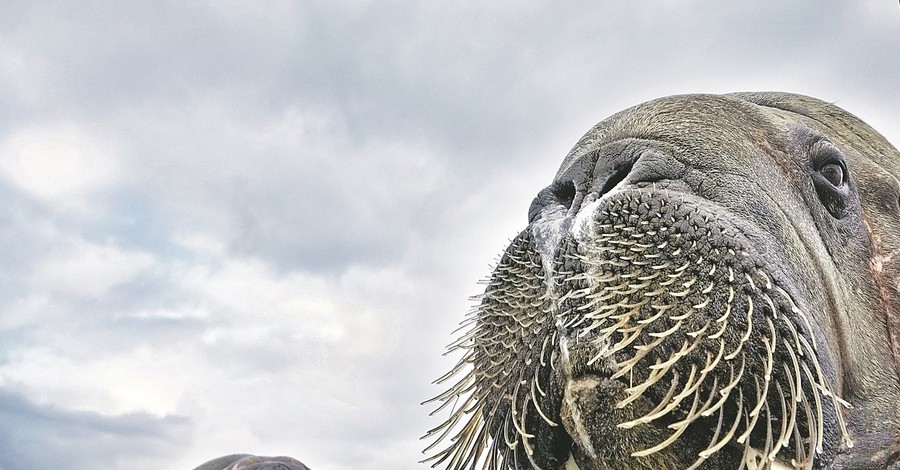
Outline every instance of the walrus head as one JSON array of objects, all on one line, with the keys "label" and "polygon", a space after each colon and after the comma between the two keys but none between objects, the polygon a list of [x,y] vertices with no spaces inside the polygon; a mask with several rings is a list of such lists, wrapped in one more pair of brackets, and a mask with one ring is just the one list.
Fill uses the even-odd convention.
[{"label": "walrus head", "polygon": [[209,461],[194,469],[195,470],[309,470],[309,468],[299,461],[290,457],[283,456],[273,457],[257,456],[246,454],[235,454],[217,458]]},{"label": "walrus head", "polygon": [[776,93],[741,93],[728,95],[684,95],[654,100],[614,115],[591,129],[568,154],[550,186],[539,192],[528,213],[529,224],[507,247],[466,323],[471,327],[450,349],[465,351],[459,365],[440,380],[457,382],[434,401],[451,410],[449,419],[428,434],[436,440],[429,449],[448,442],[428,460],[447,468],[590,469],[886,468],[900,461],[900,153],[880,135],[841,108],[808,97]]}]

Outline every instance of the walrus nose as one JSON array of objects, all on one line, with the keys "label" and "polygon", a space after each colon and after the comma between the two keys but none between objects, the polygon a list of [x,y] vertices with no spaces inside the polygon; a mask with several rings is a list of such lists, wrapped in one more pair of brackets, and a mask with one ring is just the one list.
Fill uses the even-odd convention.
[{"label": "walrus nose", "polygon": [[[539,192],[529,208],[528,217],[529,223],[534,222],[546,209],[568,212],[573,210],[577,211],[582,204],[598,198],[609,192],[625,180],[632,171],[636,159],[619,162],[594,174],[584,175],[578,175],[557,180],[547,187]],[[588,201],[584,201],[586,194],[589,194]]]}]

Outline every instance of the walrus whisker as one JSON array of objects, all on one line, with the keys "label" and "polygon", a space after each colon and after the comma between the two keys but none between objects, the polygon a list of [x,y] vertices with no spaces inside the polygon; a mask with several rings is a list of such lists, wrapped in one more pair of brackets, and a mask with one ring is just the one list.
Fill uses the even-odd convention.
[{"label": "walrus whisker", "polygon": [[722,323],[722,329],[714,335],[710,336],[711,339],[715,339],[723,333],[727,325],[726,321],[729,317],[732,309],[732,304],[734,300],[735,294],[734,289],[730,284],[728,287],[728,297],[726,301],[726,307],[724,313],[714,321],[718,323]]},{"label": "walrus whisker", "polygon": [[736,443],[744,443],[755,428],[756,423],[759,417],[758,411],[761,409],[763,404],[766,403],[766,399],[765,390],[760,388],[759,380],[755,375],[753,378],[756,389],[756,395],[757,403],[754,409],[747,415],[749,422],[746,426],[744,432],[736,438]]},{"label": "walrus whisker", "polygon": [[[682,320],[678,319],[672,327],[667,330],[659,332],[652,332],[648,333],[648,336],[659,338],[663,338],[669,336],[676,331],[681,328],[682,324]],[[674,318],[669,317],[673,320]]]},{"label": "walrus whisker", "polygon": [[793,438],[795,454],[794,458],[791,461],[791,466],[795,468],[800,468],[805,458],[805,454],[803,454],[802,438],[798,427],[794,428],[793,434]]},{"label": "walrus whisker", "polygon": [[719,363],[723,356],[724,350],[724,340],[719,340],[719,347],[718,352],[714,360],[710,361],[708,359],[709,356],[707,356],[707,365],[701,371],[702,374],[706,374],[710,371],[714,369]]},{"label": "walrus whisker", "polygon": [[[422,404],[425,405],[440,402],[445,402],[452,398],[458,398],[457,390],[461,390],[462,386],[462,383],[475,375],[467,375],[460,380],[450,388],[444,392],[430,399],[423,401]],[[439,385],[444,383],[453,376],[446,376],[446,375],[433,382],[433,384]],[[442,409],[446,407],[446,403],[441,403],[440,408]],[[436,414],[437,410],[431,413]]]},{"label": "walrus whisker", "polygon": [[636,321],[636,323],[644,325],[650,324],[656,321],[672,307],[672,305],[659,305],[651,304],[651,308],[658,310],[657,313],[645,319],[641,319]]},{"label": "walrus whisker", "polygon": [[[737,401],[738,407],[735,417],[735,421],[727,434],[718,442],[708,447],[704,451],[699,452],[699,456],[705,459],[712,455],[726,445],[730,441],[737,429],[742,416],[743,395],[742,391],[738,389],[739,396]],[[720,410],[720,422],[721,420],[721,414],[723,410]]]},{"label": "walrus whisker", "polygon": [[[519,435],[517,431],[510,426],[511,414],[507,413],[504,417],[504,421],[501,427],[503,430],[503,439],[506,444],[510,449],[514,449],[518,444]],[[513,436],[509,436],[512,428]]]},{"label": "walrus whisker", "polygon": [[773,451],[774,445],[774,438],[772,430],[772,418],[768,403],[766,401],[765,407],[765,411],[767,419],[765,420],[766,426],[766,438],[764,450],[764,455],[767,456],[770,462],[774,461],[777,456],[777,451]]},{"label": "walrus whisker", "polygon": [[709,336],[710,339],[717,339],[721,337],[724,333],[729,325],[726,321],[730,314],[731,310],[731,303],[729,299],[729,303],[726,305],[725,314],[714,321],[723,323],[722,324],[719,331],[714,334]]},{"label": "walrus whisker", "polygon": [[[788,428],[795,436],[799,436],[799,425],[797,427],[798,405],[802,400],[801,394],[798,393],[799,391],[793,377],[787,367],[787,365],[784,365],[785,375],[788,381],[790,395],[788,399],[791,405],[791,410],[788,416],[789,420]],[[799,446],[799,442],[795,440],[795,447]]]},{"label": "walrus whisker", "polygon": [[739,340],[734,350],[730,353],[725,356],[725,360],[731,360],[735,358],[741,351],[743,347],[750,335],[752,331],[752,315],[753,311],[752,306],[752,300],[748,295],[746,298],[748,301],[747,318],[747,328],[744,333]]},{"label": "walrus whisker", "polygon": [[748,282],[750,286],[753,291],[757,291],[757,289],[755,284],[752,278],[749,274],[745,273],[744,272],[744,276]]},{"label": "walrus whisker", "polygon": [[[668,373],[668,369],[654,369],[645,381],[637,385],[625,389],[625,392],[629,394],[628,396],[620,401],[616,404],[617,408],[622,408],[637,399],[643,396],[643,392],[658,381]],[[669,398],[674,391],[675,383],[673,383],[667,396]],[[618,427],[626,427],[623,423],[619,423]]]},{"label": "walrus whisker", "polygon": [[[675,429],[688,425],[701,418],[703,412],[710,408],[712,401],[715,396],[716,381],[714,376],[713,386],[712,384],[711,390],[703,404],[698,410],[694,406],[684,419],[668,425],[668,428]],[[699,389],[695,394],[695,401],[700,395]]]},{"label": "walrus whisker", "polygon": [[[639,451],[634,452],[630,455],[634,457],[642,457],[650,455],[659,451],[667,447],[677,440],[687,429],[687,425],[677,428],[673,434],[669,437],[655,446]],[[690,415],[694,413],[698,404],[699,395],[695,394],[692,407],[688,414]]]},{"label": "walrus whisker", "polygon": [[[806,327],[806,331],[811,333],[813,331],[811,323],[805,312],[796,305],[792,297],[781,287],[776,285],[776,289],[789,303],[791,307],[791,312],[797,314],[803,321]],[[815,339],[813,339],[813,348],[815,351],[816,347]]]},{"label": "walrus whisker", "polygon": [[771,334],[770,339],[771,343],[764,337],[764,346],[766,347],[767,357],[766,368],[764,376],[767,383],[771,378],[774,367],[774,353],[777,347],[777,340],[778,336],[774,325],[771,318],[767,316],[766,321],[769,326]]},{"label": "walrus whisker", "polygon": [[786,398],[780,383],[776,381],[776,389],[778,393],[780,401],[781,409],[780,419],[781,423],[781,430],[773,446],[773,455],[776,455],[787,442],[789,438],[788,413]]},{"label": "walrus whisker", "polygon": [[[769,385],[772,381],[771,378],[771,374],[767,372],[763,378],[763,386],[762,393],[760,396],[759,401],[750,413],[750,416],[756,416],[758,415],[763,403],[765,403],[769,393]],[[769,354],[769,360],[766,364],[766,370],[771,371],[772,350],[769,346],[768,338],[763,338],[763,342],[766,346],[767,351]]]},{"label": "walrus whisker", "polygon": [[[785,325],[791,333],[791,337],[793,340],[793,344],[796,345],[797,351],[802,350],[802,346],[799,339],[799,335],[796,328],[791,320],[785,317],[782,320],[781,324]],[[789,350],[793,348],[790,343],[785,343]]]},{"label": "walrus whisker", "polygon": [[[664,396],[659,402],[656,407],[641,417],[626,422],[616,424],[618,428],[628,429],[640,424],[646,424],[653,420],[650,418],[664,408],[669,401],[674,395],[676,389],[679,383],[679,376],[677,372],[673,372],[673,379],[668,390]],[[641,395],[638,395],[633,398],[637,398]]]},{"label": "walrus whisker", "polygon": [[[751,469],[748,463],[751,457],[754,459],[754,467],[756,467],[755,463],[755,459],[756,455],[751,453],[751,446],[749,440],[743,444],[743,452],[740,461],[740,465],[737,470],[741,470],[745,469],[752,470],[757,470],[758,467]],[[744,419],[745,427],[747,424],[747,418],[745,413]]]},{"label": "walrus whisker", "polygon": [[778,310],[774,304],[774,303],[771,298],[767,293],[763,293],[762,295],[769,307],[772,314],[772,318],[777,320],[778,318]]},{"label": "walrus whisker", "polygon": [[768,290],[772,289],[773,283],[772,285],[771,279],[766,272],[760,269],[756,269],[756,273],[762,277],[765,281],[766,290]]},{"label": "walrus whisker", "polygon": [[525,429],[525,422],[527,415],[529,396],[526,394],[526,399],[522,406],[521,421],[517,427],[516,418],[515,407],[513,406],[512,420],[517,432],[520,433],[522,445],[526,455],[531,455],[534,451],[533,447],[530,442],[530,439],[534,438],[535,436],[526,432]]},{"label": "walrus whisker", "polygon": [[[459,469],[459,464],[458,462],[461,455],[476,448],[470,444],[477,434],[471,431],[471,426],[477,429],[478,421],[473,420],[457,434],[451,440],[454,444],[437,453],[421,462],[426,463],[433,460],[432,467],[439,465],[450,458],[450,468]],[[426,453],[431,448],[441,442],[446,434],[445,434],[426,449]]]},{"label": "walrus whisker", "polygon": [[[721,433],[724,415],[724,410],[720,408],[719,410],[717,422],[714,433],[705,450],[711,449],[713,444]],[[696,470],[704,462],[708,459],[708,456],[704,456],[702,451],[698,452],[698,456],[690,466],[685,470]],[[710,393],[710,399],[714,395],[714,391]],[[715,391],[715,380],[713,387]]]},{"label": "walrus whisker", "polygon": [[[793,368],[793,376],[787,369],[787,364],[784,364],[786,371],[787,378],[790,379],[792,395],[799,402],[799,394],[794,393],[800,388],[801,380],[801,376],[798,358],[792,347],[788,346],[786,349],[789,354]],[[796,389],[794,388],[794,384],[796,384]]]},{"label": "walrus whisker", "polygon": [[[632,346],[638,352],[631,358],[618,364],[619,370],[622,371],[627,371],[632,369],[635,364],[645,357],[665,340],[667,338],[658,338],[651,343]],[[621,375],[616,375],[610,378],[616,378]],[[605,355],[605,351],[601,354]],[[626,372],[622,372],[623,375]]]},{"label": "walrus whisker", "polygon": [[848,430],[846,424],[843,414],[839,408],[839,405],[843,406],[847,408],[851,408],[850,404],[836,396],[832,392],[831,396],[834,406],[837,411],[836,414],[841,433],[842,444],[846,446],[848,449],[854,447],[854,442],[852,436]]},{"label": "walrus whisker", "polygon": [[818,442],[818,438],[817,434],[818,428],[813,421],[815,420],[808,398],[801,394],[802,401],[807,419],[807,429],[811,435],[808,438],[808,445],[805,446],[806,452],[802,465],[807,467],[811,467],[816,449],[816,443]]},{"label": "walrus whisker", "polygon": [[[822,389],[827,389],[824,383],[824,376],[819,363],[816,359],[812,361],[814,367],[816,371],[816,377],[819,379],[817,380],[810,379],[815,384],[820,385]],[[809,352],[811,357],[814,357],[814,353],[812,351],[809,344],[805,339],[806,338],[801,337],[804,347],[806,347]],[[804,361],[804,365],[806,364]]]},{"label": "walrus whisker", "polygon": [[823,422],[824,422],[823,415],[822,405],[819,391],[815,386],[815,380],[811,371],[805,362],[802,365],[802,366],[811,385],[812,394],[815,401],[816,415],[816,431],[815,448],[817,453],[822,453]]},{"label": "walrus whisker", "polygon": [[[667,370],[678,361],[681,356],[675,353],[666,360],[660,363],[657,363],[648,367],[648,370],[656,370],[663,369]],[[653,346],[661,342],[667,338],[665,337],[658,337],[654,342],[647,345],[641,345],[635,346],[636,349],[640,347],[639,351],[644,352],[649,352]],[[683,341],[681,351],[686,351],[689,347],[689,341]],[[624,374],[624,371],[620,369],[620,371],[615,373],[611,378],[617,378]],[[634,365],[629,361],[625,362],[631,364],[626,368],[630,368]],[[637,355],[634,356],[636,359]]]},{"label": "walrus whisker", "polygon": [[690,395],[689,389],[692,384],[697,371],[696,365],[692,363],[690,374],[685,382],[681,392],[675,395],[663,409],[653,414],[646,415],[643,421],[649,423],[666,415],[676,408],[682,402],[684,398]]},{"label": "walrus whisker", "polygon": [[[486,428],[482,426],[478,433],[470,432],[465,435],[461,445],[457,448],[459,451],[454,453],[450,466],[455,469],[462,468],[467,462],[471,462],[473,470],[476,459],[475,456],[480,452],[480,448],[484,445],[486,437]],[[436,462],[435,465],[441,464]]]},{"label": "walrus whisker", "polygon": [[[552,420],[545,414],[541,408],[540,403],[534,393],[536,388],[535,384],[538,382],[537,377],[532,382],[532,388],[531,393],[533,402],[536,410],[541,417],[546,423],[552,427],[558,426],[558,424]],[[542,396],[546,396],[546,394],[542,394]]]},{"label": "walrus whisker", "polygon": [[[713,407],[704,414],[704,416],[709,416],[714,411],[720,407],[722,407],[730,395],[732,390],[735,388],[743,376],[745,364],[744,356],[742,354],[741,359],[741,367],[737,375],[734,374],[734,370],[733,363],[729,362],[731,378],[731,382],[720,390],[719,393],[721,397]],[[744,397],[742,392],[739,388],[740,396]]]},{"label": "walrus whisker", "polygon": [[[516,403],[519,401],[514,398],[518,396],[519,387],[522,381],[518,379],[512,395],[510,399],[510,412],[509,416],[513,426],[516,431],[523,440],[523,445],[527,446],[527,439],[534,436],[527,433],[524,428],[524,424],[525,412],[522,413],[522,422],[521,424],[517,418],[518,414]],[[522,406],[527,406],[527,402]]]}]

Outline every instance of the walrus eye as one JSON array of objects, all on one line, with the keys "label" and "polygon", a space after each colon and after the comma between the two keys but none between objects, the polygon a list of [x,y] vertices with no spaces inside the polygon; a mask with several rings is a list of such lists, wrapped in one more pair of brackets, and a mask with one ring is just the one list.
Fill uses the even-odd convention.
[{"label": "walrus eye", "polygon": [[810,149],[811,165],[813,172],[813,183],[820,200],[831,215],[839,220],[848,214],[848,206],[851,189],[849,185],[850,179],[842,152],[832,143],[823,139],[813,143]]},{"label": "walrus eye", "polygon": [[844,183],[844,172],[842,167],[836,163],[828,163],[819,169],[820,174],[835,187],[838,188]]}]

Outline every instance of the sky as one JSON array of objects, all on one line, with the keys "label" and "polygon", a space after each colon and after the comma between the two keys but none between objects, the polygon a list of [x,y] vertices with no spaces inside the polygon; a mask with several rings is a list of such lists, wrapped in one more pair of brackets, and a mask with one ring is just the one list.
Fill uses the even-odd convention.
[{"label": "sky", "polygon": [[0,5],[0,470],[186,469],[223,454],[291,455],[316,470],[422,468],[423,434],[443,420],[420,403],[444,390],[432,383],[460,358],[442,355],[505,244],[526,225],[530,200],[549,183],[567,151],[595,123],[619,110],[656,97],[685,93],[779,90],[806,94],[836,103],[868,122],[896,144],[900,143],[900,6],[892,0],[735,2],[658,0],[561,2],[401,1],[12,1]]}]

